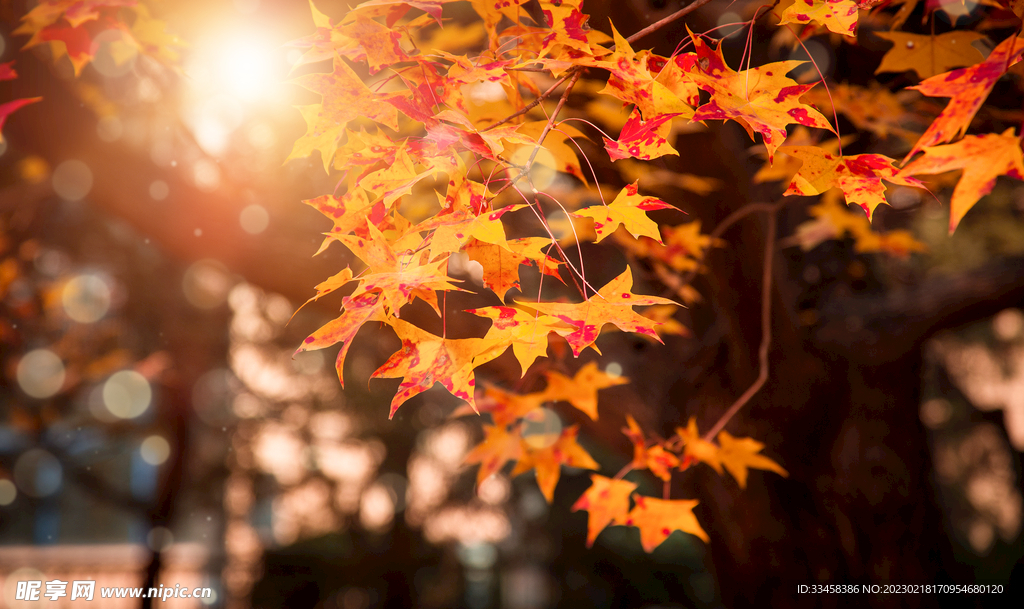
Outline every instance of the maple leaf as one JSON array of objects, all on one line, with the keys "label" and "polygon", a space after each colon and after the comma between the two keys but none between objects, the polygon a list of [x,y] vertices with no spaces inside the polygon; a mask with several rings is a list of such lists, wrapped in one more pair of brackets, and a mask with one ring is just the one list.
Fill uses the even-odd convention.
[{"label": "maple leaf", "polygon": [[634,109],[620,133],[619,139],[615,141],[603,137],[605,147],[612,161],[631,157],[643,160],[650,160],[667,155],[678,155],[678,153],[668,142],[671,130],[671,119],[680,115],[668,114],[658,115],[646,121],[642,118],[638,107]]},{"label": "maple leaf", "polygon": [[567,401],[594,420],[598,420],[597,403],[597,390],[629,383],[629,379],[621,376],[611,376],[598,368],[597,362],[592,361],[581,367],[571,379],[559,372],[550,370],[545,373],[548,384],[543,394],[550,400],[555,401],[562,400]]},{"label": "maple leaf", "polygon": [[179,59],[179,51],[187,45],[182,39],[175,35],[166,31],[167,25],[165,21],[152,17],[147,7],[142,4],[137,4],[132,9],[135,14],[135,19],[131,25],[131,36],[138,49],[143,53],[168,66],[177,66]]},{"label": "maple leaf", "polygon": [[372,225],[367,225],[368,237],[357,235],[345,235],[334,237],[367,265],[369,272],[360,276],[357,291],[380,291],[391,312],[395,314],[416,296],[429,303],[440,315],[434,290],[461,290],[449,282],[450,278],[440,267],[448,263],[444,259],[426,264],[416,264],[414,258],[409,255],[398,256],[381,232]]},{"label": "maple leaf", "polygon": [[[915,95],[905,90],[895,94],[875,82],[871,82],[868,87],[861,87],[844,83],[832,86],[830,90],[819,89],[808,92],[803,99],[821,110],[830,111],[834,105],[836,111],[846,116],[857,129],[868,131],[882,138],[887,137],[892,134],[910,142],[915,141],[919,134],[906,128],[906,125],[918,122],[916,115],[908,111],[905,105],[907,94]],[[853,139],[849,136],[844,136],[838,140],[833,139],[819,145],[831,152],[835,151],[836,143],[841,141],[845,144]],[[799,135],[807,144],[812,142],[808,131],[801,127]],[[797,145],[802,144],[797,139],[798,133],[794,132],[787,140],[788,144]]]},{"label": "maple leaf", "polygon": [[832,191],[821,198],[821,202],[808,208],[809,214],[814,218],[797,226],[794,238],[804,251],[812,249],[824,241],[831,239],[839,239],[848,234],[853,237],[855,249],[857,253],[883,252],[903,257],[912,252],[926,251],[927,247],[906,230],[895,230],[884,233],[875,232],[865,214],[851,211],[842,201],[838,191]]},{"label": "maple leaf", "polygon": [[325,171],[329,172],[331,162],[341,138],[348,123],[362,116],[398,131],[397,113],[392,105],[381,103],[378,96],[365,86],[353,70],[342,58],[334,56],[332,73],[315,73],[301,76],[292,82],[323,96],[322,103],[298,107],[307,124],[307,131],[295,144],[287,160],[309,156],[315,149],[320,152]]},{"label": "maple leaf", "polygon": [[366,175],[358,181],[359,186],[377,195],[373,202],[380,202],[389,208],[402,197],[410,193],[416,184],[440,172],[451,174],[457,172],[461,161],[456,154],[444,153],[416,159],[427,168],[417,174],[413,158],[404,150],[397,150],[395,157],[395,162],[379,170]]},{"label": "maple leaf", "polygon": [[835,132],[826,119],[815,109],[799,101],[800,97],[815,85],[801,85],[784,75],[806,62],[796,60],[777,62],[739,72],[734,71],[725,63],[720,44],[713,49],[691,32],[698,59],[690,75],[700,88],[711,93],[711,100],[697,109],[692,120],[699,121],[710,119],[724,120],[731,119],[741,124],[752,138],[754,131],[761,133],[771,161],[776,150],[786,138],[786,125],[794,123]]},{"label": "maple leaf", "polygon": [[508,249],[507,240],[500,218],[506,213],[520,209],[522,205],[514,205],[495,210],[487,210],[485,203],[489,194],[484,185],[470,180],[462,174],[450,181],[448,192],[445,202],[448,205],[437,214],[412,228],[410,232],[428,232],[429,246],[429,255],[431,259],[443,254],[458,252],[470,239],[474,239]]},{"label": "maple leaf", "polygon": [[945,109],[933,122],[913,147],[904,160],[909,160],[912,156],[926,147],[949,141],[960,135],[965,134],[977,112],[984,103],[996,82],[1006,71],[1008,67],[1018,62],[1024,52],[1024,40],[1010,36],[996,47],[985,61],[972,66],[955,70],[934,76],[911,88],[931,97],[947,97],[951,98]]},{"label": "maple leaf", "polygon": [[748,468],[767,470],[775,472],[784,477],[788,477],[788,472],[771,459],[759,454],[765,445],[751,438],[735,438],[723,430],[718,434],[717,439],[721,447],[719,451],[721,462],[737,481],[741,488],[745,488],[748,474]]},{"label": "maple leaf", "polygon": [[511,433],[509,427],[501,424],[491,425],[483,424],[485,436],[484,440],[473,448],[465,457],[464,462],[468,464],[480,464],[477,474],[477,485],[495,473],[501,470],[504,465],[512,460],[518,460],[522,455],[522,441],[519,431],[519,427],[514,427]]},{"label": "maple leaf", "polygon": [[656,304],[676,304],[669,299],[653,296],[631,294],[633,282],[631,271],[628,265],[624,272],[607,283],[583,303],[555,303],[525,302],[521,304],[558,318],[575,328],[573,332],[560,333],[567,339],[576,357],[585,348],[594,344],[604,324],[609,322],[624,331],[637,332],[659,340],[655,331],[657,323],[636,313],[631,307]]},{"label": "maple leaf", "polygon": [[815,146],[788,146],[781,149],[788,155],[804,161],[783,195],[811,195],[820,194],[834,187],[839,188],[844,192],[848,203],[858,205],[864,209],[869,219],[877,206],[886,202],[884,195],[885,188],[881,179],[904,186],[923,187],[919,180],[903,177],[893,165],[893,159],[878,154],[866,154],[851,156],[842,156],[831,154]]},{"label": "maple leaf", "polygon": [[385,17],[385,22],[388,27],[392,26],[407,13],[410,8],[420,9],[429,15],[440,25],[443,5],[454,0],[368,0],[359,4],[349,12],[344,21],[348,21],[354,18],[368,18]]},{"label": "maple leaf", "polygon": [[537,358],[546,356],[548,347],[548,333],[565,331],[566,325],[560,320],[551,316],[534,314],[512,307],[500,306],[466,310],[467,312],[492,319],[492,325],[485,336],[486,339],[497,344],[511,345],[524,375]]},{"label": "maple leaf", "polygon": [[[342,346],[336,359],[336,369],[341,387],[344,387],[343,367],[349,349],[355,336],[364,323],[374,320],[384,321],[383,305],[377,293],[364,292],[347,298],[343,302],[344,311],[339,317],[329,322],[307,337],[293,355],[303,352],[325,348],[340,342]],[[344,278],[344,271],[340,274]],[[320,294],[313,299],[319,298]]]},{"label": "maple leaf", "polygon": [[367,222],[378,225],[383,221],[385,208],[383,204],[371,204],[365,192],[359,188],[353,188],[340,197],[333,195],[325,195],[302,201],[312,207],[332,220],[334,225],[322,243],[315,255],[322,253],[338,236],[349,233],[365,226]]},{"label": "maple leaf", "polygon": [[[653,117],[668,114],[690,118],[694,110],[688,102],[698,101],[696,86],[685,69],[692,65],[693,54],[679,55],[671,61],[652,55],[649,51],[635,52],[627,41],[612,25],[612,31],[615,47],[614,51],[598,59],[582,58],[577,60],[580,64],[604,69],[610,72],[607,84],[599,93],[614,97],[627,104],[634,104],[643,116]],[[653,64],[658,74],[652,74],[650,69]]]},{"label": "maple leaf", "polygon": [[577,212],[573,215],[592,218],[598,242],[613,233],[621,224],[635,239],[643,235],[662,243],[657,224],[647,216],[645,212],[663,209],[677,209],[657,198],[638,195],[638,183],[635,182],[623,188],[610,205],[594,205]]},{"label": "maple leaf", "polygon": [[631,469],[649,469],[656,477],[668,482],[671,478],[671,470],[679,465],[679,459],[664,447],[660,442],[648,448],[644,433],[632,416],[626,415],[627,427],[622,430],[632,443],[634,448],[634,457],[630,465]]},{"label": "maple leaf", "polygon": [[924,35],[905,32],[874,32],[874,34],[895,44],[884,56],[875,73],[915,71],[919,78],[927,78],[947,71],[953,68],[977,63],[984,60],[984,55],[972,43],[985,38],[985,34],[969,31],[957,30],[938,35]]},{"label": "maple leaf", "polygon": [[696,500],[664,500],[633,494],[636,504],[627,516],[623,524],[639,527],[642,547],[647,552],[651,552],[669,537],[672,532],[677,530],[697,536],[707,544],[710,540],[698,521],[692,510],[700,503]]},{"label": "maple leaf", "polygon": [[307,300],[305,304],[316,300],[346,285],[353,280],[353,273],[349,267],[345,267],[344,269],[316,286],[315,285],[316,295]]},{"label": "maple leaf", "polygon": [[599,533],[610,524],[623,522],[627,519],[630,505],[630,496],[638,486],[628,481],[612,479],[596,474],[591,474],[592,485],[572,506],[572,511],[584,510],[588,512],[588,524],[587,547],[592,547]]},{"label": "maple leaf", "polygon": [[356,14],[349,23],[339,28],[339,32],[347,38],[358,41],[365,54],[368,67],[371,75],[390,65],[409,60],[408,56],[398,43],[403,34],[362,15]]},{"label": "maple leaf", "polygon": [[33,37],[21,48],[28,49],[45,43],[50,46],[55,61],[67,56],[73,67],[75,75],[79,76],[85,65],[92,61],[99,48],[99,44],[93,44],[94,38],[104,31],[109,30],[127,31],[125,25],[117,19],[117,9],[94,3],[92,6],[101,10],[83,12],[80,19],[76,19],[74,24],[62,18],[63,9],[70,6],[70,2],[63,0],[59,2],[45,3],[38,6],[54,11],[48,15],[47,19],[57,13],[53,20],[37,28],[43,21],[26,20],[14,33],[18,34],[31,33]]},{"label": "maple leaf", "polygon": [[991,191],[998,176],[1005,175],[1018,179],[1024,179],[1024,162],[1019,138],[1011,127],[1001,134],[970,135],[950,145],[928,146],[923,147],[924,155],[904,167],[899,174],[908,176],[939,173],[961,169],[963,173],[954,190],[950,204],[949,232],[953,233],[961,220],[980,198]]},{"label": "maple leaf", "polygon": [[642,469],[647,467],[647,455],[646,440],[642,430],[631,415],[626,415],[627,427],[621,430],[630,440],[634,448],[634,457],[631,466],[636,469]]},{"label": "maple leaf", "polygon": [[541,407],[542,403],[548,401],[543,392],[527,394],[520,394],[505,390],[490,384],[485,384],[478,397],[476,405],[478,410],[474,410],[469,404],[460,405],[449,416],[453,418],[472,414],[477,415],[484,413],[490,414],[494,425],[503,426],[509,426],[529,413]]},{"label": "maple leaf", "polygon": [[336,55],[347,58],[353,61],[362,61],[366,59],[365,53],[358,41],[352,39],[342,34],[340,30],[327,15],[318,10],[311,0],[309,2],[314,24],[317,29],[315,33],[289,42],[286,46],[306,50],[292,66],[292,71],[303,65],[324,60],[331,59]]},{"label": "maple leaf", "polygon": [[543,55],[548,55],[555,48],[566,47],[589,54],[593,51],[589,34],[591,30],[587,24],[589,16],[581,12],[579,4],[568,2],[542,2],[541,13],[550,29],[548,35],[543,38]]},{"label": "maple leaf", "polygon": [[477,338],[463,339],[449,339],[437,336],[400,319],[394,319],[392,325],[402,342],[402,347],[372,374],[370,378],[404,378],[391,403],[389,419],[393,417],[398,408],[410,398],[429,389],[436,383],[440,383],[453,395],[467,402],[475,409],[474,388],[476,383],[473,369],[499,356],[504,349],[504,344],[496,347],[492,341]]},{"label": "maple leaf", "polygon": [[600,467],[585,450],[577,444],[577,438],[579,426],[575,425],[563,429],[557,440],[552,445],[539,449],[528,449],[526,453],[516,465],[511,474],[514,477],[535,468],[538,485],[546,500],[551,503],[553,499],[554,490],[560,477],[561,465],[595,470]]},{"label": "maple leaf", "polygon": [[832,32],[851,37],[856,37],[856,29],[858,18],[858,4],[853,0],[797,0],[781,13],[780,25],[790,23],[806,24],[814,22],[823,25]]},{"label": "maple leaf", "polygon": [[701,437],[698,431],[695,417],[691,417],[686,428],[677,427],[676,431],[684,446],[684,459],[680,467],[685,470],[696,460],[707,464],[720,474],[722,473],[720,449],[713,443],[705,440]]},{"label": "maple leaf", "polygon": [[674,318],[677,311],[677,307],[673,305],[656,305],[646,308],[641,311],[643,315],[652,319],[660,323],[655,329],[659,336],[673,335],[684,336],[688,336],[691,334],[689,330]]},{"label": "maple leaf", "polygon": [[541,273],[550,275],[562,281],[558,272],[559,262],[548,256],[545,250],[551,247],[550,239],[542,237],[527,237],[518,239],[508,240],[502,246],[471,239],[463,246],[463,250],[470,259],[480,263],[483,269],[482,279],[485,286],[492,290],[503,302],[509,289],[520,287],[519,269],[521,265],[537,265]]}]

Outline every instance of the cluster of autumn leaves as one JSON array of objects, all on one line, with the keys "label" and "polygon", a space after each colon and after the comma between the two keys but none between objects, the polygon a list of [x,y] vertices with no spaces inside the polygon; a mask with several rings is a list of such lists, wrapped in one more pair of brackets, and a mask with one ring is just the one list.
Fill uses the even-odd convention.
[{"label": "cluster of autumn leaves", "polygon": [[[635,420],[627,415],[628,428],[622,429],[634,446],[633,460],[613,478],[591,474],[592,485],[575,503],[572,509],[588,511],[588,546],[592,545],[601,531],[609,525],[630,525],[639,528],[642,547],[649,552],[659,545],[676,529],[709,540],[692,511],[698,501],[648,497],[636,493],[638,485],[622,478],[632,470],[648,470],[668,486],[674,471],[684,471],[698,462],[708,465],[721,475],[726,469],[745,489],[749,468],[762,469],[788,475],[782,467],[760,453],[764,445],[751,438],[735,438],[723,430],[717,435],[717,444],[701,438],[693,418],[669,440],[648,440]],[[516,461],[511,476],[534,470],[538,485],[545,498],[551,503],[563,466],[594,470],[600,467],[577,441],[578,424],[552,432],[527,433],[527,422],[544,415],[543,405],[566,402],[596,421],[599,390],[627,383],[628,379],[601,371],[595,361],[582,366],[572,378],[553,370],[545,370],[546,386],[542,391],[520,394],[489,385],[483,388],[477,406],[479,412],[490,414],[492,424],[483,426],[485,439],[466,456],[466,463],[479,465],[477,480],[478,484],[499,471],[510,461]],[[470,415],[473,411],[468,405],[454,411],[453,416]]]},{"label": "cluster of autumn leaves", "polygon": [[[594,346],[605,324],[658,339],[659,320],[671,320],[672,300],[634,293],[630,268],[600,288],[588,283],[583,263],[567,256],[562,245],[609,238],[633,256],[645,258],[664,279],[698,271],[706,249],[719,244],[694,223],[660,228],[647,214],[674,208],[630,183],[607,201],[598,183],[600,204],[571,209],[533,182],[539,164],[588,184],[599,177],[581,166],[582,147],[573,139],[587,137],[559,115],[574,86],[614,99],[630,110],[615,139],[604,133],[601,142],[611,161],[631,163],[677,153],[671,143],[673,123],[731,119],[763,140],[769,164],[758,179],[789,179],[785,195],[815,195],[839,191],[868,215],[853,216],[831,196],[810,210],[815,220],[801,228],[810,241],[852,235],[861,251],[913,252],[921,247],[908,233],[877,234],[870,227],[871,213],[886,200],[884,182],[921,189],[917,175],[965,170],[953,196],[950,231],[999,176],[1024,177],[1019,140],[1013,131],[961,137],[998,79],[1022,57],[1024,42],[1011,36],[974,65],[932,75],[915,88],[925,95],[952,100],[913,146],[902,169],[883,154],[842,155],[840,139],[831,151],[810,130],[837,131],[819,110],[824,100],[870,131],[908,134],[897,119],[863,108],[865,96],[875,95],[875,106],[893,102],[888,91],[837,90],[843,106],[786,76],[805,62],[785,60],[736,71],[727,64],[719,47],[693,32],[673,57],[637,50],[613,26],[611,37],[587,26],[580,0],[540,1],[533,11],[524,1],[470,0],[486,49],[475,56],[453,54],[434,29],[441,26],[443,0],[371,0],[352,8],[338,23],[311,6],[317,32],[292,44],[305,51],[300,64],[330,59],[332,72],[305,74],[293,82],[323,97],[321,102],[299,108],[308,126],[289,158],[320,154],[325,170],[344,170],[338,192],[306,201],[334,222],[320,250],[338,241],[364,264],[358,273],[347,268],[318,286],[314,300],[352,283],[341,315],[309,336],[298,351],[341,345],[336,368],[342,378],[346,354],[362,324],[372,321],[390,324],[403,345],[371,378],[402,378],[391,404],[391,416],[407,400],[439,383],[474,411],[491,413],[484,440],[469,455],[481,481],[514,460],[513,476],[534,469],[542,493],[550,502],[563,465],[597,470],[597,464],[578,443],[576,425],[543,440],[522,435],[527,421],[546,403],[566,400],[596,420],[596,390],[619,382],[588,363],[571,379],[548,369],[544,391],[523,394],[476,384],[474,370],[511,348],[525,375],[537,358],[547,356],[549,334],[564,338],[575,356]],[[668,499],[667,491],[672,472],[699,462],[730,473],[745,487],[748,467],[787,473],[760,452],[762,444],[721,431],[714,439],[699,437],[694,421],[669,440],[648,441],[631,417],[626,431],[636,450],[630,469],[646,469],[667,483],[664,499],[636,495],[633,482],[593,474],[593,485],[574,506],[589,511],[589,543],[609,524],[637,525],[648,552],[678,529],[708,540],[692,511],[697,501]],[[467,311],[492,321],[483,338],[455,339],[435,335],[398,317],[403,306],[419,297],[445,318],[436,293],[457,290],[446,269],[455,254],[480,263],[483,283],[503,304]],[[824,28],[846,37],[855,37],[859,7],[851,0],[795,0],[777,8],[781,23]],[[581,302],[543,301],[543,293],[506,302],[523,266],[536,268],[541,278],[572,279]],[[399,211],[404,203],[436,188],[439,210],[415,222]],[[503,222],[525,217],[539,220],[541,235],[508,239]],[[568,230],[556,236],[553,226],[567,219]],[[472,38],[463,25],[455,44]],[[699,298],[681,287],[684,299]],[[641,316],[633,306],[652,307]]]}]

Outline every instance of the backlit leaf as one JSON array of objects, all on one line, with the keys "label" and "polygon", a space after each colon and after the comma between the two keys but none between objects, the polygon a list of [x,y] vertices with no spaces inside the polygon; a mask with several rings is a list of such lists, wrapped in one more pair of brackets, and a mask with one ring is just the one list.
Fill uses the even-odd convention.
[{"label": "backlit leaf", "polygon": [[651,552],[669,537],[672,532],[677,530],[697,536],[706,543],[711,541],[692,511],[700,502],[696,500],[663,500],[634,494],[636,505],[629,513],[624,524],[639,527],[642,547],[647,552]]},{"label": "backlit leaf", "polygon": [[623,522],[627,519],[630,503],[630,496],[637,487],[634,483],[623,480],[616,480],[596,474],[591,474],[592,486],[572,505],[572,511],[588,510],[588,525],[587,546],[591,548],[599,533],[610,524]]}]

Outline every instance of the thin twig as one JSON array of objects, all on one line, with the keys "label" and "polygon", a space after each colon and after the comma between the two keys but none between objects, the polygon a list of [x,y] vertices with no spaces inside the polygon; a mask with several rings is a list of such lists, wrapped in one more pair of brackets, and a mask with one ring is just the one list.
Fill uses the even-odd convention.
[{"label": "thin twig", "polygon": [[529,173],[546,137],[553,127],[556,117],[565,104],[574,86],[581,75],[581,71],[575,71],[572,75],[555,108],[538,138],[529,158],[517,175],[504,184],[489,200],[494,200],[503,192]]},{"label": "thin twig", "polygon": [[[510,121],[517,117],[527,113],[548,97],[562,84],[573,75],[568,73],[557,80],[550,87],[531,102],[519,110],[500,120],[480,130],[482,132],[486,132]],[[575,69],[571,69],[572,73],[578,76],[581,70]]]},{"label": "thin twig", "polygon": [[729,408],[702,438],[707,441],[712,441],[715,437],[725,426],[750,400],[761,388],[767,380],[769,372],[769,363],[768,356],[772,338],[771,329],[772,282],[773,260],[777,228],[777,212],[782,207],[780,203],[771,206],[768,217],[768,227],[766,238],[762,278],[762,299],[761,322],[762,337],[759,349],[759,370],[757,378],[747,389]]},{"label": "thin twig", "polygon": [[671,23],[685,16],[711,1],[709,0],[696,0],[678,11],[648,26],[625,39],[631,43],[642,38],[647,35],[654,32]]}]

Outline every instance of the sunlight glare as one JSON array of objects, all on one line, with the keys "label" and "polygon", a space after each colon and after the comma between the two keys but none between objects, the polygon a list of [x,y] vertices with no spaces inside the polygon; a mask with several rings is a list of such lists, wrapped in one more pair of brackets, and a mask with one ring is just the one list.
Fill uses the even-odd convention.
[{"label": "sunlight glare", "polygon": [[222,49],[219,62],[224,81],[229,91],[241,99],[251,101],[261,98],[271,91],[273,85],[279,80],[273,68],[274,61],[269,48],[262,43],[261,36],[251,34],[228,40]]}]

